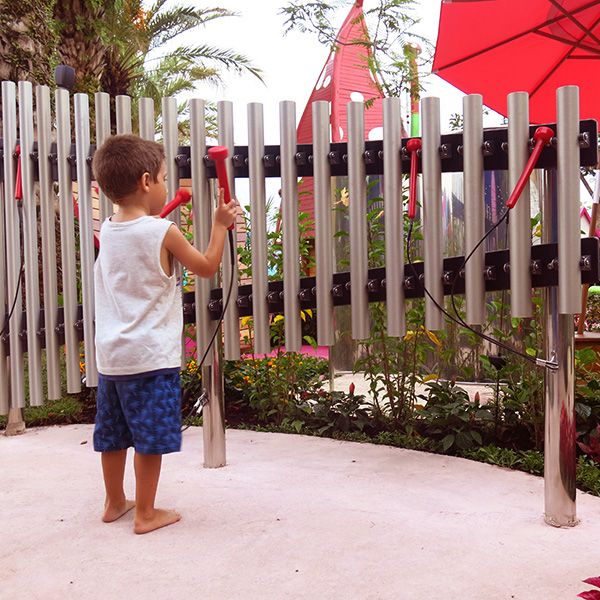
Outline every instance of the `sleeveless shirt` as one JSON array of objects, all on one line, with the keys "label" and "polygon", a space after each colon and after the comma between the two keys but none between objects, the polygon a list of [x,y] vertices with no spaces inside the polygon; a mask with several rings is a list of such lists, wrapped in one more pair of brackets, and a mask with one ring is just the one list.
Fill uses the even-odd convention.
[{"label": "sleeveless shirt", "polygon": [[161,266],[161,250],[166,233],[173,224],[170,220],[146,216],[126,222],[114,222],[108,219],[102,225],[100,235],[100,251],[94,267],[95,292],[96,344],[98,372],[103,375],[131,375],[160,369],[181,367],[183,316],[181,290],[174,273],[169,277]]}]

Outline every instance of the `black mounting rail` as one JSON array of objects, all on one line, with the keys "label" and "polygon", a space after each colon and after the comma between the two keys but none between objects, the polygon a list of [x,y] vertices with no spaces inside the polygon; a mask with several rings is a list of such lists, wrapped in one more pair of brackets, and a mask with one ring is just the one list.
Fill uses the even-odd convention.
[{"label": "black mounting rail", "polygon": [[[531,272],[533,289],[558,286],[558,243],[531,246]],[[510,290],[509,249],[485,253],[485,274],[486,292]],[[593,237],[581,239],[581,270],[582,284],[600,284],[600,239]],[[443,259],[444,295],[451,295],[454,279],[459,274],[454,290],[457,295],[465,294],[465,283],[463,275],[460,271],[465,257],[460,256]],[[425,263],[417,262],[412,265],[405,264],[405,297],[409,299],[424,297],[422,279]],[[385,267],[369,269],[368,293],[370,302],[385,302]],[[350,305],[350,272],[334,273],[332,293],[335,306]],[[271,314],[284,313],[283,281],[269,282],[267,291],[268,309]],[[299,296],[301,309],[316,308],[316,277],[306,277],[301,279]],[[237,304],[240,317],[252,315],[252,288],[251,284],[239,286]],[[223,291],[220,287],[211,291],[208,307],[211,319],[216,320],[221,316]],[[183,299],[184,323],[195,323],[195,292],[186,292]],[[60,343],[64,345],[64,318],[63,309],[59,307],[57,330]],[[21,337],[24,351],[28,350],[25,312],[21,317]],[[83,310],[79,305],[76,326],[79,338],[83,341]],[[43,328],[38,333],[42,346],[45,347],[45,332]],[[6,333],[2,339],[9,353],[9,337]],[[44,322],[43,309],[40,313],[40,323]]]},{"label": "black mounting rail", "polygon": [[[508,170],[508,133],[507,128],[484,129],[484,140],[482,150],[484,157],[484,170]],[[463,172],[463,159],[462,155],[463,133],[441,135],[440,155],[442,172]],[[582,120],[580,124],[580,167],[593,167],[597,166],[598,129],[596,120]],[[367,175],[384,175],[383,160],[383,141],[366,141],[364,157]],[[344,176],[348,174],[347,157],[347,143],[331,143],[329,158],[332,176]],[[313,175],[311,144],[298,144],[295,159],[299,177],[309,177]],[[266,177],[280,177],[280,145],[267,145],[263,158]],[[248,146],[235,146],[232,159],[235,178],[249,178],[248,155]],[[179,179],[191,179],[191,150],[189,146],[180,146],[175,159]],[[551,145],[543,150],[537,168],[553,168],[557,167],[556,137]],[[58,181],[58,172],[56,144],[52,144],[49,157],[53,181]],[[72,145],[68,159],[71,167],[71,178],[76,181],[77,173],[76,146]],[[410,159],[406,149],[407,138],[402,141],[402,154],[404,170],[408,172]],[[212,162],[206,155],[204,159],[208,178],[216,178],[216,172]],[[31,156],[35,159],[35,178],[38,179],[37,144]],[[95,148],[92,144],[86,161],[90,169]],[[2,145],[0,140],[0,180],[3,180]],[[530,126],[531,139],[538,126]],[[551,128],[556,132],[557,128],[556,124],[546,124]],[[419,173],[422,166],[419,161]]]}]

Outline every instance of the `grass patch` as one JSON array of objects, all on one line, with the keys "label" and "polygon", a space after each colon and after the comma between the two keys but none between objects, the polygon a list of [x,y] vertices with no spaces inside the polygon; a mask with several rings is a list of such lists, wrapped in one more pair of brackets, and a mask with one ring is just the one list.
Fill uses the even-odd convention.
[{"label": "grass patch", "polygon": [[[27,427],[45,426],[49,425],[66,424],[87,423],[91,422],[86,416],[86,407],[76,394],[71,396],[66,396],[58,400],[50,401],[46,401],[42,406],[36,407],[26,407],[24,410],[24,419]],[[0,429],[6,429],[7,417],[3,415],[0,419]]]}]

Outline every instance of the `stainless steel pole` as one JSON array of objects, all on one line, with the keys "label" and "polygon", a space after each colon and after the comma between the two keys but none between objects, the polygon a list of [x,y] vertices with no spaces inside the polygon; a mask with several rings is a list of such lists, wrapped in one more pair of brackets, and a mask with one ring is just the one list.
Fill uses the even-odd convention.
[{"label": "stainless steel pole", "polygon": [[212,359],[210,367],[203,367],[203,384],[209,395],[209,401],[203,410],[203,432],[204,468],[216,468],[226,466],[225,411],[223,389],[223,375],[221,370],[220,355],[221,342],[218,336],[211,350]]},{"label": "stainless steel pole", "polygon": [[405,301],[404,286],[404,234],[403,211],[401,149],[401,106],[399,98],[384,98],[383,103],[384,149],[384,199],[385,221],[386,288],[387,334],[392,337],[403,337],[406,332]]},{"label": "stainless steel pole", "polygon": [[[222,288],[227,291],[232,277],[233,283],[230,300],[224,319],[224,360],[240,360],[240,333],[238,309],[237,305],[238,293],[237,237],[237,229],[234,225],[233,235],[234,243],[234,261],[232,265],[229,249],[224,250],[222,274]],[[234,152],[233,104],[228,101],[218,101],[217,106],[218,134],[218,145],[227,147],[229,152],[229,158],[225,161],[228,175],[231,194],[235,196],[235,185],[232,159]]]},{"label": "stainless steel pole", "polygon": [[[530,318],[533,313],[533,305],[531,297],[531,221],[530,188],[529,182],[525,187],[516,206],[512,209],[509,224],[510,278],[511,287],[510,291],[511,313],[513,317],[522,318]],[[509,187],[512,192],[523,171],[529,157],[529,97],[527,93],[521,92],[516,92],[508,95],[508,125]]]},{"label": "stainless steel pole", "polygon": [[132,134],[131,97],[124,95],[118,95],[115,100],[116,104],[116,128],[117,134]]},{"label": "stainless steel pole", "polygon": [[302,344],[301,322],[299,294],[300,288],[300,264],[299,255],[298,182],[295,156],[297,151],[296,118],[295,102],[289,101],[281,101],[280,106],[281,166],[281,207],[283,226],[283,257],[285,349],[291,352],[299,352]]},{"label": "stainless steel pole", "polygon": [[444,306],[444,300],[442,280],[443,260],[442,238],[441,167],[440,149],[441,139],[440,114],[440,98],[431,97],[422,99],[422,125],[423,205],[423,230],[425,273],[425,287],[432,296],[425,296],[425,327],[430,330],[444,330],[444,320],[442,311],[435,305]]},{"label": "stainless steel pole", "polygon": [[364,158],[365,146],[364,113],[364,104],[360,102],[348,102],[348,166],[350,209],[350,240],[351,306],[352,338],[356,340],[363,340],[368,338],[370,334],[370,321],[367,284],[368,280],[368,248],[367,225],[366,172]]},{"label": "stainless steel pole", "polygon": [[254,337],[254,351],[258,354],[267,354],[271,351],[270,341],[269,318],[267,300],[268,282],[266,208],[265,173],[264,168],[264,124],[263,105],[259,103],[250,103],[247,108],[248,114],[249,175],[251,212],[252,284],[252,302]]},{"label": "stainless steel pole", "polygon": [[[465,256],[469,256],[485,233],[485,216],[483,174],[483,113],[482,96],[474,94],[463,98],[464,129],[463,138],[463,182],[465,213]],[[485,287],[484,271],[485,261],[485,245],[480,245],[465,266],[466,322],[471,325],[483,325],[486,320]]]},{"label": "stainless steel pole", "polygon": [[98,374],[96,362],[95,339],[95,305],[94,282],[94,263],[95,259],[90,170],[88,159],[90,155],[90,128],[89,99],[87,94],[80,93],[74,95],[78,193],[79,215],[80,249],[81,277],[83,316],[86,387],[98,387]]},{"label": "stainless steel pole", "polygon": [[[100,148],[102,145],[111,134],[110,109],[110,95],[104,92],[96,92],[95,97],[96,123],[96,148]],[[113,207],[112,203],[100,189],[99,194],[100,212],[100,225],[109,217],[113,214]]]},{"label": "stainless steel pole", "polygon": [[332,346],[335,342],[333,295],[332,297],[334,252],[333,241],[333,218],[331,202],[331,171],[328,157],[330,149],[330,114],[329,103],[325,101],[317,101],[312,104],[313,158],[314,188],[315,218],[316,281],[317,342],[321,346]]},{"label": "stainless steel pole", "polygon": [[41,371],[41,346],[38,334],[39,328],[40,304],[38,249],[37,222],[37,203],[34,190],[34,164],[32,159],[34,146],[33,117],[33,88],[30,82],[20,81],[18,85],[19,95],[19,125],[21,156],[21,172],[22,176],[24,253],[26,305],[27,341],[28,373],[29,385],[29,402],[31,406],[40,406],[43,402]]},{"label": "stainless steel pole", "polygon": [[62,273],[63,307],[67,381],[67,393],[78,393],[81,389],[79,341],[76,328],[78,299],[77,293],[74,224],[73,191],[71,173],[71,141],[70,100],[68,91],[64,89],[56,89],[56,99],[57,156],[58,164],[60,223]]},{"label": "stainless steel pole", "polygon": [[55,199],[51,174],[50,151],[52,136],[52,121],[50,95],[50,90],[48,86],[37,86],[36,91],[38,146],[38,159],[41,221],[42,253],[43,273],[45,346],[47,377],[47,391],[48,399],[53,400],[61,398],[61,387],[58,337],[56,332],[58,308],[57,263],[56,241],[55,230],[56,220],[54,207]]},{"label": "stainless steel pole", "polygon": [[16,166],[14,154],[17,144],[16,84],[5,80],[2,84],[2,112],[4,167],[4,201],[6,236],[6,248],[7,282],[6,295],[8,302],[15,302],[15,309],[9,321],[10,345],[10,409],[24,408],[25,404],[24,369],[23,364],[23,348],[21,339],[22,295],[19,285],[21,258],[21,253],[19,229],[19,218],[15,194],[15,184]]}]

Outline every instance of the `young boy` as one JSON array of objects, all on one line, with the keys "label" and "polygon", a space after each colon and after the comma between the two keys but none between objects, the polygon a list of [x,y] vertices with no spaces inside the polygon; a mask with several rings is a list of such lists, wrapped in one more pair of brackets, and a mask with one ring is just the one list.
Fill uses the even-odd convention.
[{"label": "young boy", "polygon": [[[157,217],[164,205],[167,196],[165,159],[162,145],[131,135],[120,135],[109,138],[94,155],[93,171],[101,189],[119,209],[101,225],[100,250],[95,266],[96,345],[99,380],[93,449],[102,453],[102,465],[106,495],[103,522],[115,521],[135,506],[134,532],[141,534],[175,523],[182,517],[174,511],[155,508],[154,504],[163,454],[181,450],[180,398],[181,338],[183,325],[181,287],[174,274],[173,258],[201,277],[210,277],[215,274],[221,261],[228,227],[234,222],[238,209],[236,200],[224,205],[222,190],[214,217],[210,242],[204,254],[196,250],[172,222]],[[135,502],[126,499],[123,484],[127,447],[135,447],[134,463],[136,482]]]}]

